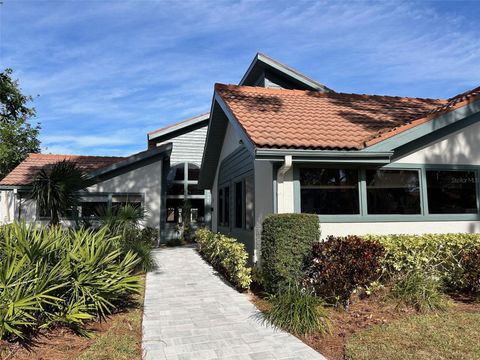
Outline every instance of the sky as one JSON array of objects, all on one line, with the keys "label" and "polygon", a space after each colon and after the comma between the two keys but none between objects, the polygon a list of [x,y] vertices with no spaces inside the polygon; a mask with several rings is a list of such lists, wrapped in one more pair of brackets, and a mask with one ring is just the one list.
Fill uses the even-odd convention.
[{"label": "sky", "polygon": [[209,111],[215,82],[237,84],[258,51],[266,54],[339,92],[438,98],[447,98],[480,85],[480,1],[423,1],[419,2],[387,1],[235,1],[73,0],[1,0],[0,11],[0,68],[12,68],[24,93],[33,96],[37,115],[35,120],[41,123],[42,152],[49,153],[123,156],[146,149],[147,132]]}]

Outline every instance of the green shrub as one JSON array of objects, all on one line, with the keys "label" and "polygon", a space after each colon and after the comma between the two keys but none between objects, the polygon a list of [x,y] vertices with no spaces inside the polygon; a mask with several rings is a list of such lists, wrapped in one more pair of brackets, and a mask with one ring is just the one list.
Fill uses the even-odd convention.
[{"label": "green shrub", "polygon": [[442,291],[441,283],[439,277],[432,274],[416,270],[403,275],[392,287],[392,296],[399,302],[397,303],[415,307],[416,311],[424,312],[444,310],[448,307],[449,303]]},{"label": "green shrub", "polygon": [[96,231],[83,229],[76,231],[55,227],[43,228],[14,223],[0,228],[0,339],[15,337],[24,337],[30,333],[57,323],[67,324],[80,330],[85,320],[105,316],[121,308],[130,300],[130,296],[138,291],[140,287],[139,277],[132,274],[139,260],[132,252],[123,253],[117,238],[109,236],[106,228]]},{"label": "green shrub", "polygon": [[463,266],[461,262],[462,256],[470,251],[480,247],[480,234],[426,234],[424,235],[394,235],[376,236],[372,235],[364,236],[365,239],[377,241],[383,245],[385,249],[385,257],[383,263],[383,270],[385,277],[395,277],[399,274],[414,271],[433,271],[439,275],[446,286],[452,289],[460,289],[464,288],[463,279]]},{"label": "green shrub", "polygon": [[480,247],[464,253],[461,259],[461,265],[463,269],[463,275],[462,282],[465,291],[466,290],[480,295]]},{"label": "green shrub", "polygon": [[313,291],[302,288],[296,284],[291,284],[280,289],[278,293],[269,296],[268,300],[272,308],[262,315],[265,321],[275,326],[298,336],[308,336],[314,333],[326,334],[331,332],[331,324],[325,310],[323,300],[315,295]]},{"label": "green shrub", "polygon": [[238,288],[244,290],[249,289],[251,282],[251,268],[247,266],[248,254],[245,249],[244,244],[240,243],[234,239],[218,233],[214,233],[206,229],[198,229],[195,234],[196,240],[199,246],[200,253],[216,268],[223,273],[230,282]]},{"label": "green shrub", "polygon": [[261,250],[262,256],[262,260],[261,264],[265,282],[266,290],[273,293],[277,291],[281,285],[298,281],[302,278],[304,266],[310,254],[313,244],[319,242],[320,232],[318,216],[313,214],[275,214],[267,217],[263,222],[262,241]]},{"label": "green shrub", "polygon": [[358,287],[365,287],[380,277],[381,263],[384,252],[383,247],[379,244],[375,242],[362,239],[356,236],[338,237],[329,236],[324,242],[317,243],[313,247],[310,262],[305,272],[305,282],[314,289],[317,295],[322,297],[333,304],[341,303],[347,307],[352,292]]}]

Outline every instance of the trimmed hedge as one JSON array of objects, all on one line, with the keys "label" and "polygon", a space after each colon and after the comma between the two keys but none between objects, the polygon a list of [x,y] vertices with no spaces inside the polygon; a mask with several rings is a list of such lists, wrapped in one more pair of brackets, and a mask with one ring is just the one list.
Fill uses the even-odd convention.
[{"label": "trimmed hedge", "polygon": [[366,287],[379,278],[381,271],[381,265],[384,253],[383,246],[377,242],[365,240],[357,236],[338,237],[330,236],[325,241],[314,245],[312,251],[312,257],[305,273],[305,282],[315,290],[315,293],[328,301],[332,304],[342,303],[345,307],[348,307],[350,296],[357,287]]},{"label": "trimmed hedge", "polygon": [[238,242],[237,240],[218,233],[214,233],[206,229],[198,229],[195,234],[196,240],[199,246],[199,252],[217,269],[223,273],[230,282],[238,288],[244,290],[249,289],[252,280],[251,275],[251,268],[247,266],[248,256],[244,244]]},{"label": "trimmed hedge", "polygon": [[464,254],[480,247],[480,234],[435,234],[413,235],[373,235],[363,236],[364,239],[376,241],[383,245],[385,249],[385,256],[383,262],[383,272],[387,278],[403,273],[414,271],[434,271],[439,275],[446,286],[452,289],[460,289],[464,288],[463,279],[464,270],[461,261]]},{"label": "trimmed hedge", "polygon": [[469,251],[464,254],[461,259],[461,264],[464,272],[463,274],[462,283],[464,290],[466,290],[480,295],[480,247],[477,248]]},{"label": "trimmed hedge", "polygon": [[282,285],[296,282],[302,278],[305,265],[311,253],[312,246],[319,242],[320,232],[319,219],[317,215],[311,214],[275,214],[267,217],[263,223],[261,253],[262,251],[262,271],[266,290],[270,292],[276,292]]}]

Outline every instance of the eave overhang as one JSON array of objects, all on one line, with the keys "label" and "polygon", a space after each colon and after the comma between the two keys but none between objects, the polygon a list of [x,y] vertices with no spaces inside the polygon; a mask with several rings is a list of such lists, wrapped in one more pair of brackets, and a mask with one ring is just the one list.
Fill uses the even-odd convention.
[{"label": "eave overhang", "polygon": [[255,159],[265,161],[280,162],[284,161],[285,156],[292,156],[293,162],[330,163],[342,163],[365,164],[375,164],[384,165],[390,163],[393,151],[375,152],[351,150],[352,151],[330,150],[315,150],[293,149],[283,149],[257,148],[255,151]]}]

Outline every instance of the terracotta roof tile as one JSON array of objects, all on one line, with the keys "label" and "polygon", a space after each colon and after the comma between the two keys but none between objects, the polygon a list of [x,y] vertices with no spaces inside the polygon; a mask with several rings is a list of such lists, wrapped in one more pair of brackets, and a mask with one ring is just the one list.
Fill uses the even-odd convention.
[{"label": "terracotta roof tile", "polygon": [[46,165],[50,165],[63,160],[68,160],[76,162],[81,169],[86,173],[103,168],[125,159],[125,157],[114,157],[92,156],[70,155],[44,154],[36,154],[32,153],[3,179],[0,181],[0,185],[7,186],[18,186],[27,185],[31,183],[35,175]]},{"label": "terracotta roof tile", "polygon": [[480,86],[474,89],[455,96],[449,99],[442,104],[436,107],[422,117],[416,119],[408,123],[390,130],[386,132],[379,134],[366,143],[367,146],[370,146],[400,133],[414,127],[438,117],[444,114],[459,108],[475,101],[480,100]]},{"label": "terracotta roof tile", "polygon": [[259,147],[321,149],[336,149],[351,150],[365,148],[365,143],[378,135],[422,117],[439,107],[448,104],[446,100],[335,93],[321,93],[310,91],[277,89],[217,84],[215,88],[254,144]]}]

